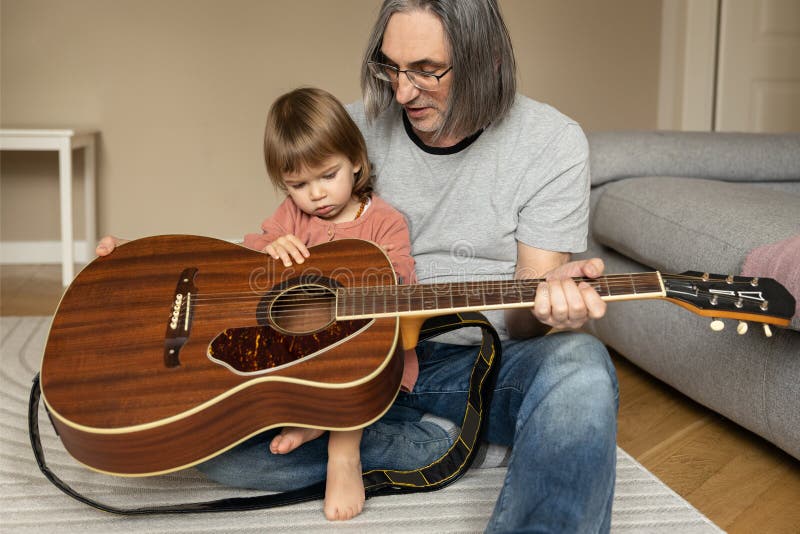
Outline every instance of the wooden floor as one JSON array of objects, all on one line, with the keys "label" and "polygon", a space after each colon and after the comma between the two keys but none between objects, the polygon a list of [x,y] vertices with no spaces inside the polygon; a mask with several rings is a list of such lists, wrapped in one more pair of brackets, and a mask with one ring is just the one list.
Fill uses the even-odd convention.
[{"label": "wooden floor", "polygon": [[[722,528],[733,533],[800,533],[800,462],[764,440],[698,404],[643,372],[623,357],[614,354],[620,385],[618,444],[669,486]],[[60,268],[54,265],[0,266],[0,315],[48,315],[53,313],[61,295]]]}]

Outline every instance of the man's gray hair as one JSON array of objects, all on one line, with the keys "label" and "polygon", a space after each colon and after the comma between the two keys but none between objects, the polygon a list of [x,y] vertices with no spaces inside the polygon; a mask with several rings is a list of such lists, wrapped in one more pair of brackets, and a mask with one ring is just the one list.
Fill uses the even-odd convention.
[{"label": "man's gray hair", "polygon": [[367,119],[373,120],[389,106],[394,98],[394,91],[388,83],[374,78],[367,67],[367,61],[386,62],[381,50],[383,36],[390,17],[395,13],[426,10],[438,17],[443,25],[451,58],[453,79],[443,123],[435,137],[455,135],[465,137],[500,119],[507,113],[514,101],[516,90],[516,67],[511,40],[496,0],[384,0],[368,43],[361,71],[361,85]]}]

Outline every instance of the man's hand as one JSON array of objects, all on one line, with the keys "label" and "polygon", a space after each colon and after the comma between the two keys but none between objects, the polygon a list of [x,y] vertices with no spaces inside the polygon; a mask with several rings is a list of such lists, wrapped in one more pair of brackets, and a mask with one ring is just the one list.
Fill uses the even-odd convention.
[{"label": "man's hand", "polygon": [[129,240],[118,238],[114,236],[108,235],[101,238],[96,247],[95,252],[97,256],[106,256],[112,252],[118,246],[127,243]]},{"label": "man's hand", "polygon": [[299,238],[292,234],[288,234],[278,238],[263,249],[263,251],[270,255],[274,259],[282,261],[285,267],[290,267],[292,264],[292,259],[300,264],[310,255],[309,251]]},{"label": "man's hand", "polygon": [[601,275],[604,269],[603,261],[598,258],[569,262],[552,269],[545,277],[545,282],[539,284],[536,294],[534,307],[531,312],[538,321],[557,329],[578,329],[589,319],[599,319],[605,314],[606,304],[597,293],[587,282],[583,281],[576,284],[572,277],[584,277],[595,278]]}]

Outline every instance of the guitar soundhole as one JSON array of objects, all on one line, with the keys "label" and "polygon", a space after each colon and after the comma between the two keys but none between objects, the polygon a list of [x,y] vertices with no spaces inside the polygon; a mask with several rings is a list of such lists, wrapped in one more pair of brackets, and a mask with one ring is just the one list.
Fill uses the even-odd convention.
[{"label": "guitar soundhole", "polygon": [[334,322],[336,298],[334,292],[329,288],[321,285],[307,284],[288,288],[275,298],[269,307],[269,316],[272,323],[278,330],[291,335],[300,335],[313,333],[323,330]]}]

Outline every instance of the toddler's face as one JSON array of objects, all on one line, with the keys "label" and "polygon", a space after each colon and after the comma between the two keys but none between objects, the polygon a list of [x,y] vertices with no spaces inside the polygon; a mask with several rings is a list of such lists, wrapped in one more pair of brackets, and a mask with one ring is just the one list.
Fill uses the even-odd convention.
[{"label": "toddler's face", "polygon": [[360,201],[353,197],[354,175],[360,170],[360,166],[355,166],[344,155],[336,155],[328,158],[320,165],[312,168],[304,167],[298,172],[287,174],[283,177],[288,193],[295,203],[303,212],[334,222],[345,222],[353,219],[358,209]]}]

